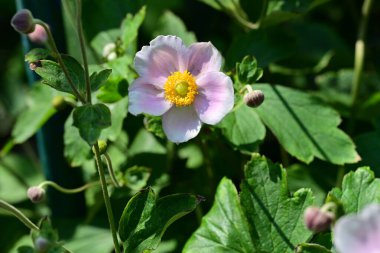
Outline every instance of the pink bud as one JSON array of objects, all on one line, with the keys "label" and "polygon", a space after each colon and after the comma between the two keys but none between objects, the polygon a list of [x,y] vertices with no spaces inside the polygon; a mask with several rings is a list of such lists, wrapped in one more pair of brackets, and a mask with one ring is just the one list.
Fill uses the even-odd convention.
[{"label": "pink bud", "polygon": [[37,203],[43,200],[45,196],[45,190],[43,188],[34,186],[28,189],[27,194],[28,198],[34,203]]},{"label": "pink bud", "polygon": [[254,108],[259,106],[263,103],[264,99],[264,94],[262,91],[258,90],[254,90],[246,94],[243,99],[247,106],[252,107]]},{"label": "pink bud", "polygon": [[34,242],[36,251],[42,253],[48,252],[48,251],[51,246],[51,244],[46,238],[42,237],[37,237],[35,241]]},{"label": "pink bud", "polygon": [[35,30],[32,32],[28,34],[28,38],[34,43],[42,45],[46,43],[48,39],[48,36],[45,30],[42,25],[36,24],[35,26]]},{"label": "pink bud", "polygon": [[35,28],[35,25],[32,14],[29,10],[25,9],[21,9],[15,14],[11,20],[11,26],[17,31],[21,33],[26,34],[33,32]]},{"label": "pink bud", "polygon": [[317,233],[320,232],[327,230],[330,226],[335,217],[334,213],[327,211],[322,211],[320,208],[316,207],[308,207],[305,211],[304,216],[304,220],[306,225],[308,229]]}]

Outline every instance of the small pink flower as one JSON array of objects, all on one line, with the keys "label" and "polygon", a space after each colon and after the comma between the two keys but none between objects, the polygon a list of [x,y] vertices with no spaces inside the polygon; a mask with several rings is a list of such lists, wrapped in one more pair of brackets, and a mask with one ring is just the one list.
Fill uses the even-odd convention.
[{"label": "small pink flower", "polygon": [[190,47],[186,47],[180,38],[173,36],[159,36],[145,46],[136,54],[134,65],[140,77],[133,82],[129,89],[129,112],[135,115],[145,113],[156,116],[162,116],[163,128],[165,133],[170,141],[177,143],[185,142],[194,137],[199,133],[202,123],[215,125],[234,107],[234,93],[231,79],[221,71],[222,56],[210,42],[194,43]]},{"label": "small pink flower", "polygon": [[357,215],[352,214],[345,216],[338,220],[334,228],[334,244],[337,252],[342,253],[380,253],[380,205],[376,204],[373,204],[366,207]]},{"label": "small pink flower", "polygon": [[46,43],[48,39],[48,36],[45,30],[42,25],[36,24],[34,31],[28,34],[28,38],[34,43],[42,45]]}]

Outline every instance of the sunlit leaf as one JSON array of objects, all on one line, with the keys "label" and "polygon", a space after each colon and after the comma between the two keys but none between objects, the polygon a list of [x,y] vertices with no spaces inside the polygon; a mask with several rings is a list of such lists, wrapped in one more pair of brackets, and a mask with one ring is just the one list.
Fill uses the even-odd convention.
[{"label": "sunlit leaf", "polygon": [[316,98],[311,96],[306,93],[289,88],[265,84],[255,85],[255,88],[263,91],[265,95],[265,102],[259,107],[256,110],[261,119],[264,123],[274,134],[282,145],[290,154],[307,163],[309,163],[316,157],[335,164],[354,163],[360,159],[355,150],[355,146],[350,137],[337,127],[341,120],[337,112]]},{"label": "sunlit leaf", "polygon": [[149,188],[136,194],[128,203],[123,213],[119,223],[119,235],[125,247],[123,252],[138,252],[151,251],[157,248],[166,229],[174,222],[195,209],[198,203],[197,199],[194,195],[186,194],[178,194],[166,196],[157,200],[152,188]]},{"label": "sunlit leaf", "polygon": [[163,35],[174,35],[179,37],[183,40],[185,44],[189,45],[197,41],[195,34],[193,32],[189,32],[186,27],[182,20],[173,13],[169,11],[166,11],[160,18],[158,22],[158,28],[155,32],[154,36]]}]

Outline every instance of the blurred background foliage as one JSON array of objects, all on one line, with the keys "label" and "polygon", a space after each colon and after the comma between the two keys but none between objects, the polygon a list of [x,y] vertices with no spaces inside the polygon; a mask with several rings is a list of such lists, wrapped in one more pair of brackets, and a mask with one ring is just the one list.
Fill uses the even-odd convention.
[{"label": "blurred background foliage", "polygon": [[[366,44],[366,57],[362,89],[353,115],[351,93],[353,77],[354,47],[361,15],[362,0],[302,0],[263,1],[259,0],[167,0],[163,1],[147,0],[83,0],[83,22],[92,68],[96,70],[95,64],[101,63],[101,49],[105,41],[115,39],[111,30],[119,29],[127,13],[135,14],[146,4],[146,13],[138,34],[137,43],[131,42],[125,47],[127,57],[117,59],[131,65],[133,53],[159,34],[179,34],[187,44],[197,41],[211,41],[221,52],[225,58],[224,71],[234,71],[235,64],[247,55],[254,55],[264,72],[261,83],[279,84],[301,90],[318,97],[339,112],[342,119],[341,128],[352,137],[362,159],[359,163],[345,168],[352,169],[362,165],[369,165],[380,177],[380,128],[380,34],[377,26],[380,16],[380,3],[375,1],[370,16]],[[109,151],[119,174],[119,180],[128,182],[129,190],[114,190],[112,197],[115,214],[119,217],[129,197],[143,186],[152,185],[156,192],[164,195],[179,192],[189,192],[205,196],[207,200],[194,212],[175,223],[168,229],[158,252],[180,252],[185,242],[199,225],[200,219],[210,209],[217,184],[224,175],[238,185],[243,175],[242,167],[248,159],[247,153],[258,151],[276,162],[280,162],[287,168],[290,188],[293,192],[302,187],[312,188],[318,203],[322,202],[328,190],[334,186],[341,170],[341,166],[316,159],[308,164],[303,163],[288,154],[271,132],[267,131],[264,141],[242,148],[219,136],[221,130],[204,126],[201,133],[208,138],[199,138],[178,146],[166,142],[153,123],[159,124],[154,118],[126,117],[126,87],[134,78],[133,70],[118,68],[121,64],[108,62],[117,74],[110,77],[116,80],[98,93],[98,99],[118,106],[120,129],[107,135],[113,143]],[[11,135],[16,119],[28,104],[28,87],[19,34],[14,31],[8,23],[16,10],[14,1],[0,0],[0,27],[3,35],[0,44],[0,147],[4,146]],[[48,205],[32,205],[27,199],[25,193],[28,187],[44,181],[34,138],[32,138],[14,148],[12,152],[0,158],[0,197],[15,204],[31,218],[36,219],[50,213]],[[59,218],[53,219],[62,239],[67,240],[68,244],[82,252],[91,247],[94,240],[104,240],[102,247],[93,252],[105,252],[112,248],[99,189],[93,189],[85,193],[88,209],[85,219]],[[15,252],[16,245],[28,243],[27,230],[18,221],[0,211],[0,252]],[[79,49],[72,25],[73,5],[67,0],[64,3],[65,32],[68,52],[79,59]],[[80,153],[65,154],[73,166],[83,168],[85,180],[95,179],[93,163],[88,158],[90,151],[79,147]],[[75,135],[65,137],[65,145],[79,146]],[[65,135],[73,132],[72,126],[67,122]],[[263,3],[269,2],[265,13],[261,12]],[[352,128],[351,117],[355,117],[356,124]],[[261,20],[259,29],[254,26]]]}]

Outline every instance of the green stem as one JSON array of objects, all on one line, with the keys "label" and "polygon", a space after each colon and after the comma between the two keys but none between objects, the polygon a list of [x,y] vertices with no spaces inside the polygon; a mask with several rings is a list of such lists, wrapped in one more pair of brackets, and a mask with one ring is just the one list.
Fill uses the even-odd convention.
[{"label": "green stem", "polygon": [[81,192],[93,186],[95,186],[101,184],[97,181],[98,182],[94,182],[88,183],[78,188],[72,189],[68,189],[61,186],[52,181],[45,181],[38,185],[38,187],[42,188],[46,186],[50,186],[63,193],[69,194],[73,194]]},{"label": "green stem", "polygon": [[116,231],[113,214],[109,196],[108,193],[107,185],[104,173],[103,165],[102,164],[100,154],[98,143],[96,142],[93,147],[94,147],[95,158],[98,171],[101,184],[102,188],[103,196],[105,203],[106,208],[110,227],[112,235],[116,253],[120,253],[120,248],[117,236]]},{"label": "green stem", "polygon": [[91,87],[89,75],[88,65],[84,39],[83,30],[81,18],[82,8],[81,0],[77,0],[77,28],[80,44],[81,51],[82,55],[84,68],[85,72],[86,92],[87,98],[86,96],[87,103],[91,103]]},{"label": "green stem", "polygon": [[11,139],[9,139],[0,151],[0,158],[5,156],[6,155],[12,150],[15,145],[15,143],[12,137]]},{"label": "green stem", "polygon": [[369,13],[372,5],[372,0],[364,0],[362,8],[362,17],[359,25],[358,36],[355,46],[355,54],[354,71],[354,75],[353,84],[351,92],[352,102],[353,107],[356,105],[359,94],[360,89],[363,70],[364,61],[365,55],[365,40],[368,22]]},{"label": "green stem", "polygon": [[112,161],[108,153],[105,153],[103,154],[106,161],[107,166],[109,174],[111,178],[111,180],[114,186],[118,188],[121,187],[116,178],[114,172],[112,164]]},{"label": "green stem", "polygon": [[53,51],[56,57],[59,64],[60,65],[69,84],[76,97],[83,103],[85,103],[84,99],[76,88],[70,76],[67,68],[63,61],[62,57],[57,48],[53,37],[49,28],[44,22],[38,19],[34,19],[35,23],[41,25],[44,29],[46,32],[48,36],[48,40],[49,44]]},{"label": "green stem", "polygon": [[36,225],[31,221],[20,211],[17,208],[10,204],[0,199],[0,207],[14,215],[17,218],[29,228],[32,230],[39,230],[38,226]]}]

